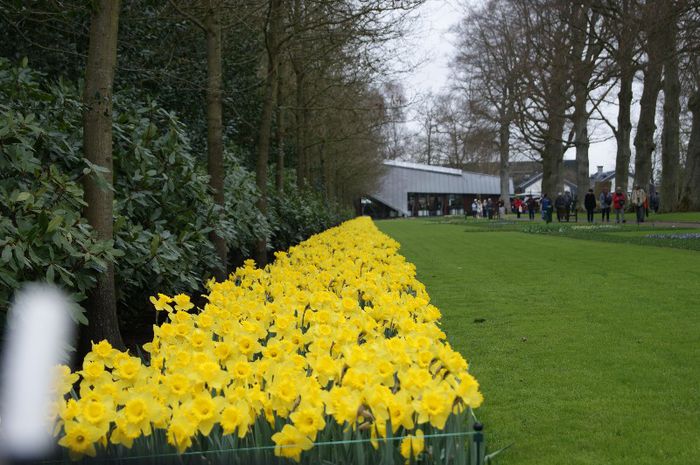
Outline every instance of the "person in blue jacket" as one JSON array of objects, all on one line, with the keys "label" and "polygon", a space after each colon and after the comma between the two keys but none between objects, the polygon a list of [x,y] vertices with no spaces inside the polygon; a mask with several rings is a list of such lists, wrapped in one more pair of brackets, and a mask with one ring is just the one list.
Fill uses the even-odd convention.
[{"label": "person in blue jacket", "polygon": [[541,207],[543,220],[547,223],[552,223],[552,214],[553,208],[551,200],[547,195],[547,193],[544,193],[541,202]]}]

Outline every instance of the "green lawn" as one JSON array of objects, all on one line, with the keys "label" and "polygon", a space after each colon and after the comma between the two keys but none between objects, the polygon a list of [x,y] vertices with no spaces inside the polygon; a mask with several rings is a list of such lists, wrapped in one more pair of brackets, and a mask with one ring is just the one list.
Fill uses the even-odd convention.
[{"label": "green lawn", "polygon": [[418,278],[426,285],[434,304],[443,311],[443,327],[452,345],[466,356],[487,400],[476,414],[484,422],[491,450],[514,443],[499,459],[498,464],[688,464],[700,462],[700,252],[666,248],[585,240],[512,231],[468,233],[464,224],[443,224],[415,219],[377,222],[380,229],[402,243],[400,253],[417,266]]},{"label": "green lawn", "polygon": [[[673,213],[651,214],[649,220],[652,221],[675,222],[681,222],[700,223],[700,212],[679,212],[677,213]],[[631,218],[634,219],[634,216]]]}]

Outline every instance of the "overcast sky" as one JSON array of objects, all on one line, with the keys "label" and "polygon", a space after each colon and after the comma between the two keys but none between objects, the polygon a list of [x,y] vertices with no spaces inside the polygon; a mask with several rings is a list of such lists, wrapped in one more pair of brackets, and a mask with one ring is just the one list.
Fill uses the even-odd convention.
[{"label": "overcast sky", "polygon": [[[450,72],[449,65],[450,58],[454,53],[454,35],[449,32],[450,27],[458,23],[463,14],[464,0],[428,0],[419,10],[420,19],[413,29],[407,43],[409,61],[416,64],[411,73],[403,76],[403,85],[409,97],[430,92],[438,93],[447,87]],[[592,144],[589,153],[589,172],[595,171],[597,165],[602,165],[606,171],[615,169],[616,144],[608,127],[603,122],[592,122],[588,129],[593,131],[591,135]],[[616,108],[611,107],[606,111],[608,119],[616,121]],[[574,158],[573,150],[569,150],[564,158]],[[633,111],[633,123],[637,113]],[[603,142],[596,142],[604,139],[610,139]]]}]

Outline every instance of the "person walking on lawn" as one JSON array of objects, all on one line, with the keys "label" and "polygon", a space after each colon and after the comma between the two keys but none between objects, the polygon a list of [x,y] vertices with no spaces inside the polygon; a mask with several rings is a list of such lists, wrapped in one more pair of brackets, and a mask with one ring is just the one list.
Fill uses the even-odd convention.
[{"label": "person walking on lawn", "polygon": [[523,200],[518,197],[516,197],[513,204],[518,219],[520,219],[521,215],[523,211]]},{"label": "person walking on lawn", "polygon": [[554,204],[555,210],[556,208],[558,222],[560,222],[565,218],[566,212],[566,205],[567,205],[565,196],[560,192],[559,192],[555,200]]},{"label": "person walking on lawn", "polygon": [[644,222],[645,216],[645,204],[647,197],[645,192],[640,185],[636,185],[634,190],[631,196],[631,202],[635,209],[637,224]]},{"label": "person walking on lawn", "polygon": [[616,219],[616,223],[625,223],[624,214],[624,210],[626,202],[626,195],[622,191],[621,187],[617,187],[615,192],[612,197],[612,205],[615,211]]},{"label": "person walking on lawn", "polygon": [[542,217],[546,223],[552,223],[552,211],[553,209],[551,200],[546,193],[542,196],[541,205]]},{"label": "person walking on lawn", "polygon": [[601,222],[605,222],[607,220],[608,224],[610,221],[610,212],[612,201],[612,196],[605,187],[601,192],[599,200],[602,217],[601,218]]},{"label": "person walking on lawn", "polygon": [[535,201],[532,196],[528,197],[528,198],[526,202],[529,218],[529,220],[534,220],[535,218],[535,212],[536,206]]},{"label": "person walking on lawn", "polygon": [[587,194],[585,196],[584,201],[584,205],[586,209],[587,213],[587,220],[590,224],[594,222],[594,211],[596,206],[596,202],[595,195],[593,189],[589,189]]}]

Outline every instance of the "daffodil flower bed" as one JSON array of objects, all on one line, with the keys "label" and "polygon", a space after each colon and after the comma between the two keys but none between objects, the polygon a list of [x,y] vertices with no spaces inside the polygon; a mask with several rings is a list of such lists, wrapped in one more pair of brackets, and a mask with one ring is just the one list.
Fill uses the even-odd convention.
[{"label": "daffodil flower bed", "polygon": [[[72,458],[87,456],[126,456],[135,449],[155,455],[169,452],[186,455],[191,451],[270,449],[270,456],[314,462],[324,460],[337,463],[352,455],[352,461],[383,448],[408,460],[421,456],[447,460],[446,452],[430,449],[434,446],[453,447],[459,456],[465,437],[443,438],[439,433],[465,431],[465,414],[482,403],[477,381],[468,373],[466,360],[447,343],[439,325],[440,311],[430,303],[424,286],[415,279],[415,267],[397,253],[400,244],[379,232],[368,218],[357,218],[313,237],[286,252],[277,252],[275,263],[259,270],[251,260],[234,272],[226,282],[209,282],[206,306],[197,312],[186,295],[152,297],[156,309],[167,313],[167,322],[155,327],[153,341],[144,346],[151,362],[114,349],[105,341],[95,344],[76,373],[62,367],[55,433]],[[324,452],[315,444],[346,440],[346,444]],[[427,446],[427,436],[438,438]],[[78,395],[69,395],[75,386]]]}]

